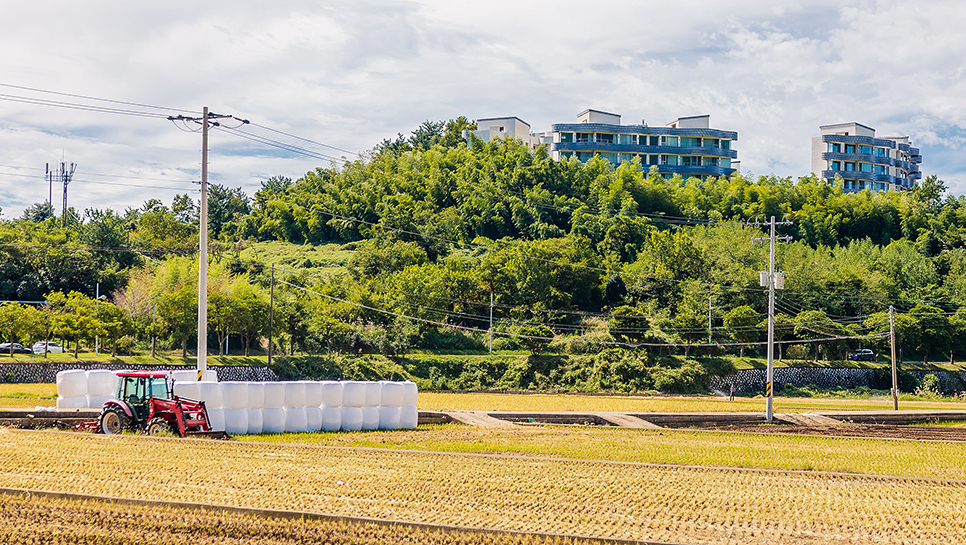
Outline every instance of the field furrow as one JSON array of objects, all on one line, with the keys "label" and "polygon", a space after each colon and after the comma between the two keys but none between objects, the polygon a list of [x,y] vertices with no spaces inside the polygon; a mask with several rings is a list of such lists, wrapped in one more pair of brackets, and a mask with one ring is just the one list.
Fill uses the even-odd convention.
[{"label": "field furrow", "polygon": [[856,543],[966,543],[966,523],[960,515],[966,504],[966,485],[961,482],[645,465],[588,461],[453,455],[434,453],[291,446],[27,432],[0,430],[0,486],[64,491],[103,495],[307,511],[494,528],[683,542],[716,543],[785,543],[789,542]]}]

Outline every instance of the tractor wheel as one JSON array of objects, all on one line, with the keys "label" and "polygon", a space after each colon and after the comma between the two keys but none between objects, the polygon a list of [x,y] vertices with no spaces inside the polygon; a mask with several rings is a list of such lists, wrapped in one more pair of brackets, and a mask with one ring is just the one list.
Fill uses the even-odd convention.
[{"label": "tractor wheel", "polygon": [[107,434],[118,434],[128,428],[130,419],[119,406],[111,406],[103,410],[99,418],[99,428],[102,433]]},{"label": "tractor wheel", "polygon": [[163,418],[157,417],[149,422],[145,431],[147,435],[177,435],[171,424]]}]

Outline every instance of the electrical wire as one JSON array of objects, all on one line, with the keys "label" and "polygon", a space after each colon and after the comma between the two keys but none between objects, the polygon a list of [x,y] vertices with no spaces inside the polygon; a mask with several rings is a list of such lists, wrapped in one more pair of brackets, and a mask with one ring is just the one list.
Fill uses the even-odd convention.
[{"label": "electrical wire", "polygon": [[170,111],[192,112],[192,110],[188,110],[150,105],[138,103],[121,101],[94,97],[90,96],[66,93],[28,87],[10,84],[0,83],[0,86],[5,87],[57,95],[84,99],[133,106],[155,109]]}]

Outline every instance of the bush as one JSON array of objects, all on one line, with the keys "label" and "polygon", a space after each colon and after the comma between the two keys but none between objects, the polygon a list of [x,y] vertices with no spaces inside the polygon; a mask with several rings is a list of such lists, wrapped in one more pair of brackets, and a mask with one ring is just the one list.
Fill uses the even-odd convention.
[{"label": "bush", "polygon": [[789,346],[785,351],[784,357],[789,359],[802,360],[807,360],[809,357],[809,351],[807,346],[799,344]]},{"label": "bush", "polygon": [[919,387],[914,391],[919,395],[940,395],[940,391],[939,380],[937,376],[933,374],[927,374],[922,379]]},{"label": "bush", "polygon": [[125,335],[118,339],[117,344],[117,354],[120,355],[134,356],[140,354],[139,344],[133,336],[129,335]]}]

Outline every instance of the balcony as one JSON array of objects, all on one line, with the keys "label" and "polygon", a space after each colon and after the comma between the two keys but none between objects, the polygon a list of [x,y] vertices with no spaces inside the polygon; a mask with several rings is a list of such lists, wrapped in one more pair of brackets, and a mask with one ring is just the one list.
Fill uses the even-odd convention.
[{"label": "balcony", "polygon": [[889,157],[880,157],[869,154],[830,152],[822,152],[822,160],[832,160],[852,162],[859,162],[870,163],[879,165],[896,166],[897,160]]},{"label": "balcony", "polygon": [[619,125],[596,123],[568,123],[564,124],[555,124],[551,125],[551,131],[557,133],[561,132],[602,133],[647,135],[652,136],[674,136],[714,138],[738,141],[738,134],[734,131],[727,131],[716,129],[693,128],[687,129],[681,129],[665,127],[654,127],[639,125]]},{"label": "balcony", "polygon": [[861,136],[829,135],[823,135],[821,140],[825,143],[858,144],[863,144],[878,147],[885,147],[895,149],[897,145],[895,141],[884,139],[878,139],[873,137]]},{"label": "balcony", "polygon": [[736,159],[738,155],[737,150],[706,147],[654,146],[646,145],[622,144],[595,142],[556,142],[551,145],[551,151],[568,152],[602,152],[648,154],[685,155],[692,155]]}]

